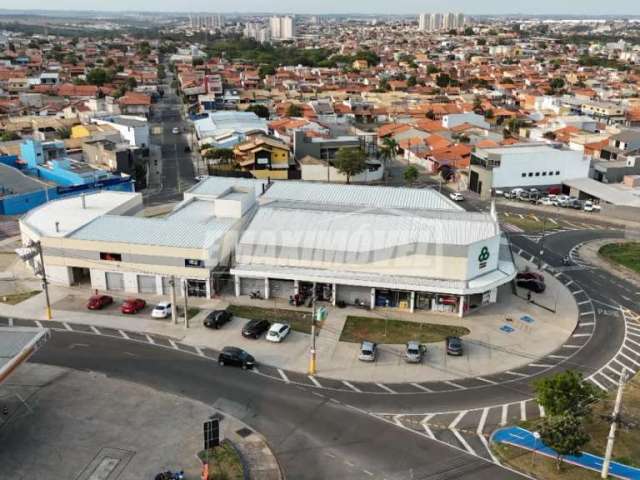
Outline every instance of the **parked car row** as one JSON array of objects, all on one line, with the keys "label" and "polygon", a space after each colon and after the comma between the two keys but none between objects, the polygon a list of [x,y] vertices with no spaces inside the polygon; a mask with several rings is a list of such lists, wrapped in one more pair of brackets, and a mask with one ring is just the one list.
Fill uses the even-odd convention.
[{"label": "parked car row", "polygon": [[[427,346],[417,341],[410,341],[406,343],[404,355],[404,359],[406,363],[421,363],[427,352]],[[367,362],[375,362],[378,355],[378,344],[367,340],[361,342],[358,359]],[[461,356],[463,353],[463,347],[462,340],[456,336],[448,336],[445,340],[445,350],[447,355],[456,356]]]},{"label": "parked car row", "polygon": [[[259,339],[266,331],[265,339],[271,342],[280,343],[288,336],[291,331],[290,325],[276,322],[272,324],[266,320],[260,320],[254,319],[247,322],[243,327],[241,331],[241,335],[246,338]],[[216,310],[209,313],[203,321],[203,325],[208,328],[218,329],[228,322],[232,319],[232,314],[226,310]]]},{"label": "parked car row", "polygon": [[575,197],[563,194],[559,194],[548,192],[542,192],[536,188],[525,189],[523,188],[516,188],[509,191],[496,191],[496,194],[501,193],[505,198],[529,202],[541,205],[575,209],[582,210],[589,212],[600,211],[600,205],[590,200],[581,200]]},{"label": "parked car row", "polygon": [[[131,298],[123,301],[123,302],[120,308],[122,314],[135,314],[143,310],[146,306],[145,300],[137,298]],[[90,297],[87,303],[87,308],[90,310],[100,310],[114,303],[114,298],[108,295],[98,294],[100,295],[94,295]]]}]

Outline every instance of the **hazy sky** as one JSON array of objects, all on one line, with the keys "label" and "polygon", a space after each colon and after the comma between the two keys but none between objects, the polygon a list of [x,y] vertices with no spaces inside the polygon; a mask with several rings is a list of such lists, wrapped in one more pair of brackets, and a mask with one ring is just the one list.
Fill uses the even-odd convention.
[{"label": "hazy sky", "polygon": [[258,11],[300,13],[344,13],[355,12],[362,13],[403,14],[421,12],[458,10],[472,14],[513,13],[538,14],[568,14],[589,15],[606,14],[610,15],[625,14],[640,15],[640,0],[537,0],[533,1],[485,0],[352,0],[317,0],[309,2],[298,0],[238,0],[234,1],[208,0],[60,0],[53,2],[42,0],[22,0],[18,2],[6,0],[0,0],[0,8],[103,10],[141,10],[189,12],[193,11],[224,12],[232,11],[243,12]]}]

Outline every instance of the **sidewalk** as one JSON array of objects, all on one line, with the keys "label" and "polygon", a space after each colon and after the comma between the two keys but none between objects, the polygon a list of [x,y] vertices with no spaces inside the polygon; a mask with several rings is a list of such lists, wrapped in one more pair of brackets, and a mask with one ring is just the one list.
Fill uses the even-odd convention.
[{"label": "sidewalk", "polygon": [[[532,452],[541,455],[555,459],[557,455],[556,451],[543,444],[541,440],[536,440],[531,431],[518,427],[507,427],[494,432],[491,437],[491,442],[502,443],[518,447]],[[589,470],[600,472],[602,468],[603,461],[603,457],[594,455],[589,453],[584,453],[578,456],[569,455],[562,458],[563,462],[582,467]],[[640,480],[640,469],[632,467],[613,461],[610,463],[609,476],[617,478],[633,480]]]},{"label": "sidewalk", "polygon": [[[546,274],[547,291],[533,297],[537,303],[558,311],[554,313],[511,293],[509,285],[503,286],[498,296],[499,303],[486,306],[466,317],[428,312],[409,312],[328,307],[328,318],[323,323],[316,340],[319,376],[341,380],[373,382],[409,382],[442,381],[481,376],[521,367],[556,350],[572,333],[577,323],[578,311],[574,298],[554,276]],[[245,297],[224,297],[214,300],[207,299],[189,302],[206,309],[190,320],[191,328],[186,329],[182,323],[175,325],[169,320],[151,319],[147,312],[129,316],[120,314],[117,306],[108,307],[105,311],[89,312],[84,305],[91,292],[86,289],[55,287],[51,289],[54,320],[168,336],[188,345],[219,350],[228,344],[244,348],[255,356],[259,363],[307,375],[310,335],[293,331],[283,343],[275,344],[262,340],[245,339],[239,334],[245,319],[235,318],[218,331],[202,327],[202,319],[210,310],[225,308],[229,303],[246,304],[268,308],[291,308],[286,300],[250,300]],[[358,361],[359,344],[338,341],[348,315],[377,317],[467,327],[471,333],[463,338],[465,353],[460,357],[447,356],[443,342],[427,344],[427,358],[419,365],[404,363],[404,345],[381,344],[378,361],[371,363]],[[44,299],[41,293],[15,306],[0,303],[0,315],[8,317],[44,319]],[[149,303],[167,299],[159,297],[147,297]],[[524,260],[518,260],[520,269],[525,267]]]}]

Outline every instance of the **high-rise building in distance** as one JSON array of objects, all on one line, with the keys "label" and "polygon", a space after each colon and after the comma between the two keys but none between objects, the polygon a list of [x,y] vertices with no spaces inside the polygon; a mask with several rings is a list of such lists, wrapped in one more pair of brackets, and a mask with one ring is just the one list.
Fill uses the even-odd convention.
[{"label": "high-rise building in distance", "polygon": [[418,17],[418,31],[424,31],[431,32],[443,30],[457,29],[462,28],[465,24],[465,17],[463,13],[448,12],[444,14],[440,13],[421,13]]},{"label": "high-rise building in distance", "polygon": [[225,22],[223,16],[219,14],[215,15],[190,15],[190,28],[194,30],[206,29],[211,30],[218,29],[223,27]]},{"label": "high-rise building in distance", "polygon": [[293,17],[289,16],[274,16],[269,19],[269,24],[271,32],[271,38],[275,40],[289,40],[295,38],[295,21]]}]

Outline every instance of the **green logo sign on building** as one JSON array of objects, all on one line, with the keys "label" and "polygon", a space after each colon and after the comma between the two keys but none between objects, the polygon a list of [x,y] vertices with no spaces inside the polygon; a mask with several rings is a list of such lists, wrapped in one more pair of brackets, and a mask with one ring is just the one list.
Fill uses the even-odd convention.
[{"label": "green logo sign on building", "polygon": [[487,265],[487,261],[490,257],[490,253],[488,247],[486,247],[486,246],[482,248],[480,253],[478,257],[479,265],[479,269],[484,269]]}]

